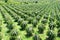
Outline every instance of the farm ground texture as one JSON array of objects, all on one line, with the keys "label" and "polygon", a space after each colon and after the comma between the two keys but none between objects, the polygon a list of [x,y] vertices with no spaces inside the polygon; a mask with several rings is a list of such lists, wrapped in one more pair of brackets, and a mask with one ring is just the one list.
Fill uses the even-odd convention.
[{"label": "farm ground texture", "polygon": [[[0,3],[0,40],[60,40],[60,2],[58,1],[45,1],[38,3],[39,2],[31,3],[26,3],[20,4],[16,3],[18,4],[14,4],[8,3],[10,4],[6,3],[2,3],[4,4]],[[51,39],[46,39],[48,37]],[[53,34],[53,38],[52,36]],[[47,35],[48,34],[50,35]]]}]

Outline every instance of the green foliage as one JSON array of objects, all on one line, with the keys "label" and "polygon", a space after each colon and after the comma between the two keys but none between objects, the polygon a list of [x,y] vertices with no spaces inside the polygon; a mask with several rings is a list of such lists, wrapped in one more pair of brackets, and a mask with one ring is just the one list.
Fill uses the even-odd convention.
[{"label": "green foliage", "polygon": [[5,0],[6,3],[8,0]]},{"label": "green foliage", "polygon": [[10,36],[17,36],[18,35],[18,31],[16,30],[12,30],[10,34],[12,35]]},{"label": "green foliage", "polygon": [[45,28],[43,24],[42,24],[38,26],[38,31],[39,33],[43,33]]},{"label": "green foliage", "polygon": [[24,20],[21,24],[21,30],[25,30],[26,26],[27,26],[27,22],[25,21]]},{"label": "green foliage", "polygon": [[32,24],[33,24],[34,27],[36,27],[38,21],[37,20],[33,20]]},{"label": "green foliage", "polygon": [[39,35],[35,34],[33,38],[33,40],[42,40]]},{"label": "green foliage", "polygon": [[33,34],[33,28],[32,27],[28,27],[26,30],[27,33],[26,36],[29,37],[33,35],[32,32]]},{"label": "green foliage", "polygon": [[47,34],[47,36],[46,40],[54,40],[55,39],[55,35],[52,31],[48,31]]},{"label": "green foliage", "polygon": [[53,28],[57,26],[52,22],[50,22],[49,27],[51,30],[55,29]]},{"label": "green foliage", "polygon": [[59,30],[60,26],[60,2],[57,0],[29,0],[31,1],[27,0],[23,1],[25,0],[20,1],[22,0],[4,0],[4,2],[1,0],[0,3],[0,40],[60,40],[60,28]]},{"label": "green foliage", "polygon": [[59,38],[60,36],[60,30],[59,28],[57,35]]}]

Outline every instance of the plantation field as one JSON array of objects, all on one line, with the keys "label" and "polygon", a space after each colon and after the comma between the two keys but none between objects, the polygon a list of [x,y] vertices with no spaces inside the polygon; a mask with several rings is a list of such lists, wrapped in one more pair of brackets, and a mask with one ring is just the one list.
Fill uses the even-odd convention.
[{"label": "plantation field", "polygon": [[4,3],[0,2],[0,40],[60,40],[60,1],[53,1],[55,0],[51,1],[53,0],[47,1],[49,0],[44,1],[44,0],[38,3],[37,1],[34,3],[33,3],[29,2],[31,3],[23,2],[22,3],[16,2],[12,4],[13,3],[6,3],[2,2]]}]

